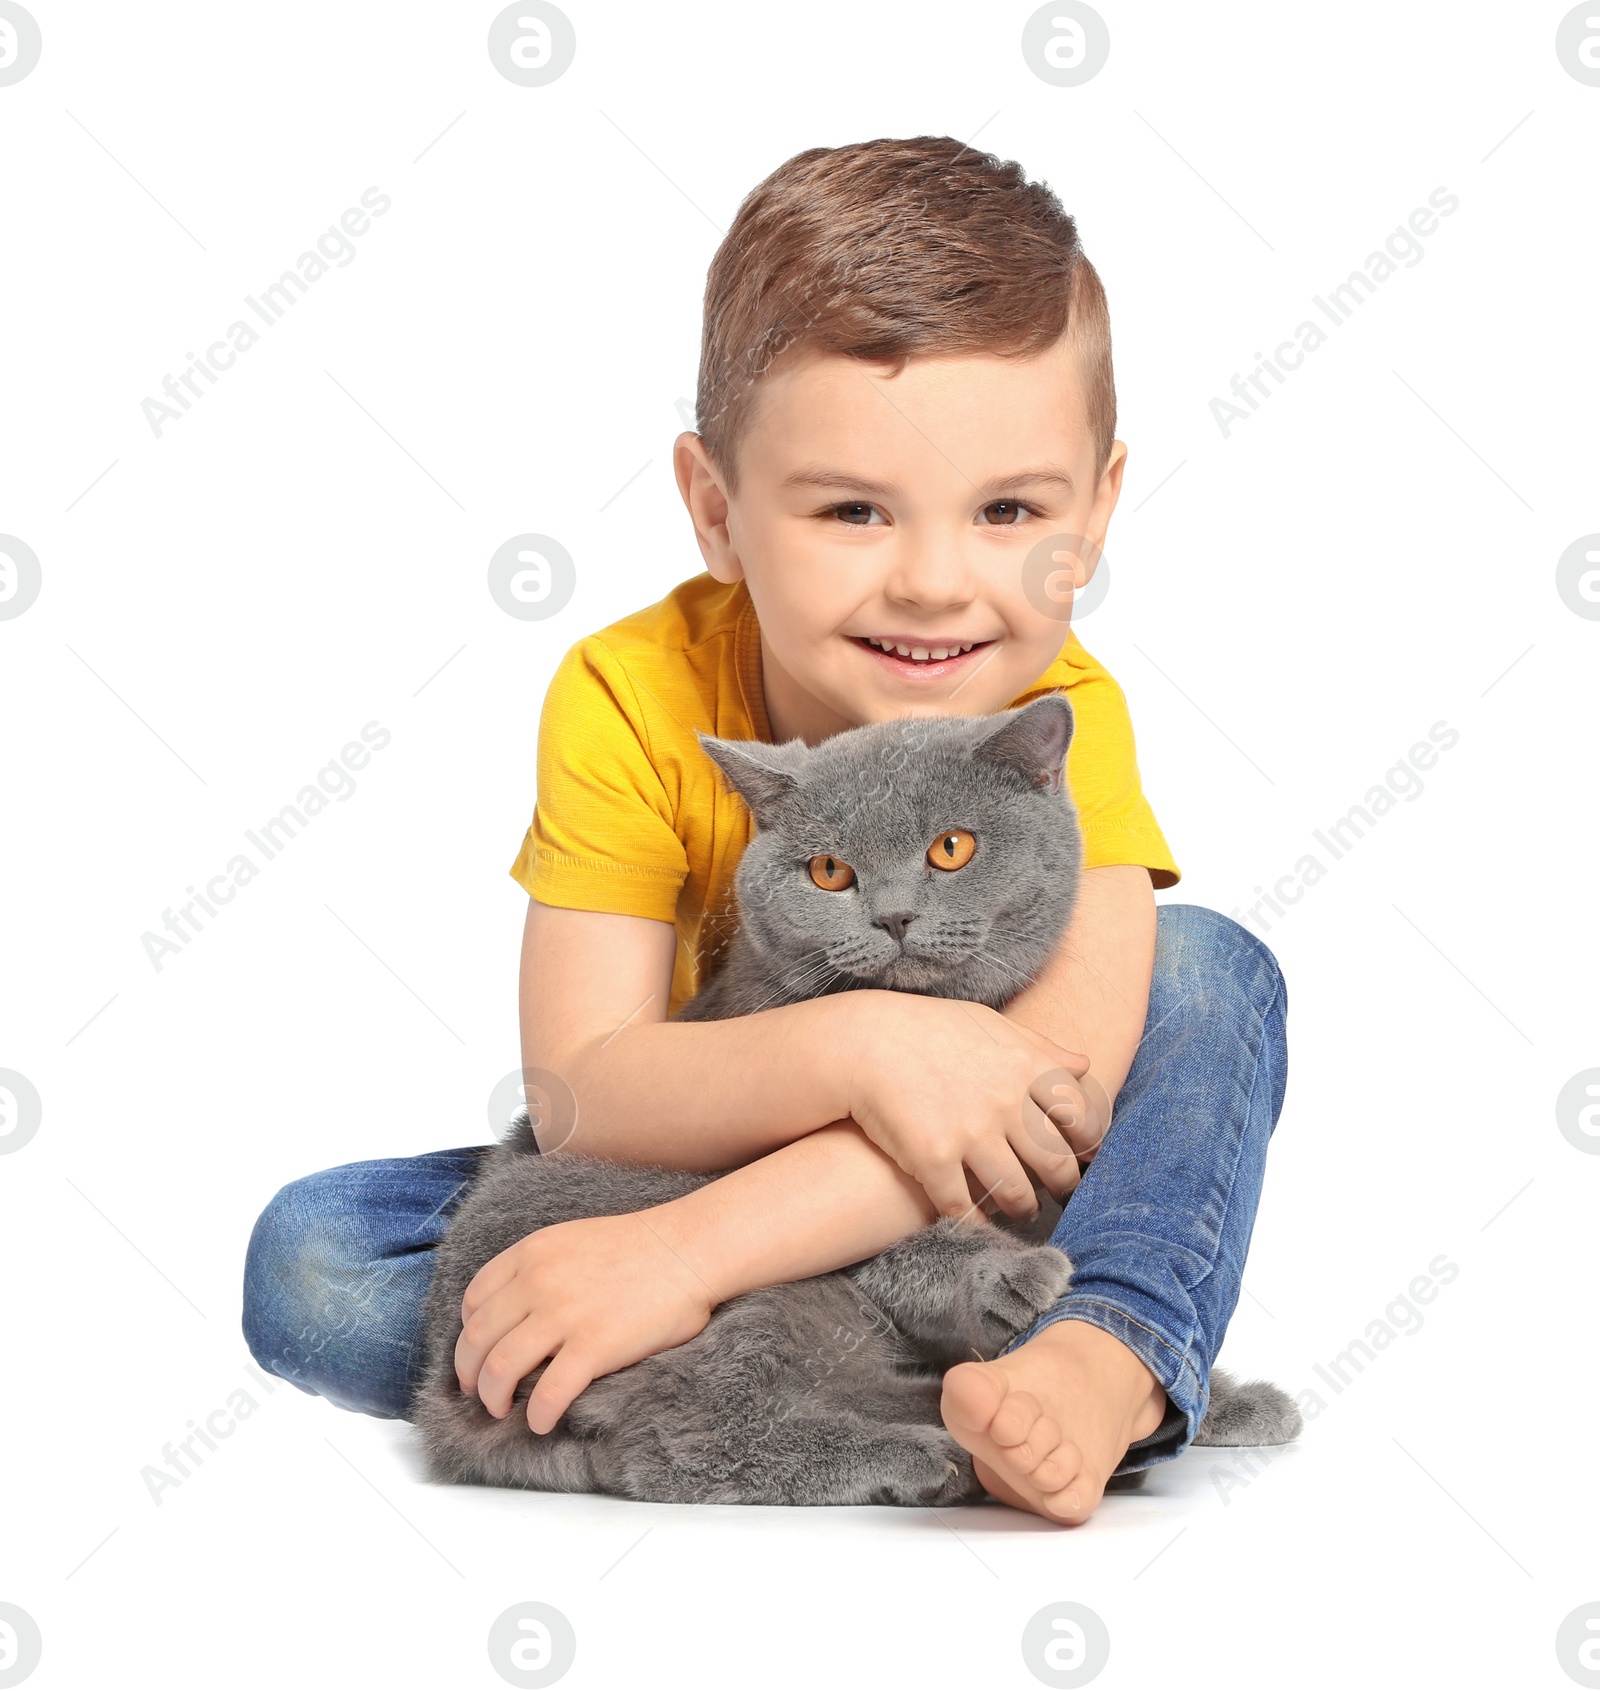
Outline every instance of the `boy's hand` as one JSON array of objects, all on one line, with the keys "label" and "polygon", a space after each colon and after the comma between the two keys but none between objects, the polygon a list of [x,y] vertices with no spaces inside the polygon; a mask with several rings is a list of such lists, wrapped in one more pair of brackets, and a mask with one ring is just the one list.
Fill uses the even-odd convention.
[{"label": "boy's hand", "polygon": [[1045,1107],[1052,1121],[1071,1144],[1080,1167],[1092,1161],[1110,1125],[1113,1107],[1104,1087],[1092,1072],[1084,1072],[1071,1080],[1059,1073],[1049,1078],[1044,1087],[1053,1095],[1053,1102]]},{"label": "boy's hand", "polygon": [[839,996],[855,1011],[854,1032],[846,1060],[848,1112],[868,1137],[924,1189],[941,1214],[959,1216],[975,1210],[966,1174],[1010,1216],[1027,1221],[1038,1211],[1029,1169],[1046,1189],[1063,1201],[1081,1178],[1077,1152],[1091,1153],[1101,1135],[1093,1094],[1065,1078],[1085,1076],[1089,1060],[979,1004],[884,991],[865,990]]},{"label": "boy's hand", "polygon": [[497,1419],[508,1415],[518,1383],[548,1358],[549,1364],[527,1401],[527,1421],[532,1432],[547,1433],[591,1380],[688,1341],[705,1327],[715,1302],[712,1292],[651,1224],[649,1212],[571,1221],[540,1229],[486,1263],[469,1284],[462,1305],[463,1328],[454,1354],[461,1390],[476,1393]]}]

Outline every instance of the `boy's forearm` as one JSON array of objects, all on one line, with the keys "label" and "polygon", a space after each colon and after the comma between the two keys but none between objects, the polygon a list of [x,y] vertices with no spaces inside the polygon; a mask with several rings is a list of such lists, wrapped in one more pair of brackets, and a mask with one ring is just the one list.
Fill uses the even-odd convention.
[{"label": "boy's forearm", "polygon": [[701,1171],[726,1169],[764,1155],[843,1117],[846,1111],[845,1019],[852,1009],[839,997],[803,1002],[724,1021],[641,1023],[579,1048],[566,1056],[563,1073],[579,1105],[571,1148],[593,1156]]},{"label": "boy's forearm", "polygon": [[675,1201],[641,1213],[642,1218],[700,1279],[716,1304],[748,1290],[815,1276],[866,1259],[930,1222],[936,1213],[926,1194],[850,1122],[841,1120],[787,1144]]},{"label": "boy's forearm", "polygon": [[[631,999],[609,1012],[541,988],[541,961],[580,941],[566,939],[561,916],[530,901],[530,919],[543,922],[536,946],[525,946],[523,984],[524,1061],[527,1067],[554,1070],[578,1103],[575,1130],[553,1140],[590,1155],[700,1171],[732,1168],[790,1143],[847,1115],[853,1019],[866,1011],[869,992],[844,993],[719,1022],[646,1021]],[[1144,1023],[1154,946],[1155,908],[1147,871],[1118,865],[1085,871],[1073,925],[1039,979],[1004,1007],[1007,1017],[1091,1058],[1092,1077],[1113,1099],[1129,1069]],[[661,928],[661,967],[669,967],[674,936],[664,924],[639,923],[640,928]],[[556,978],[570,981],[581,972],[558,966]],[[588,1032],[610,1020],[604,1035]]]},{"label": "boy's forearm", "polygon": [[667,922],[548,906],[530,898],[522,948],[519,995],[524,1073],[531,1104],[536,1086],[557,1094],[534,1128],[544,1151],[564,1146],[596,1157],[709,1172],[737,1166],[848,1115],[851,1050],[862,1004],[824,998],[769,1009],[735,1020],[667,1021],[669,988],[680,941]]}]

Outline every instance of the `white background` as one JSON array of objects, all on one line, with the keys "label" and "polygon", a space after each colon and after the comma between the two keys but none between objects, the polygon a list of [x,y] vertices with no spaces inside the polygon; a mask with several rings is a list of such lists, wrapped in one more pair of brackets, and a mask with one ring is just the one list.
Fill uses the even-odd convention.
[{"label": "white background", "polygon": [[[569,1684],[1032,1685],[1018,1641],[1044,1603],[1085,1602],[1110,1628],[1109,1685],[1567,1685],[1553,1645],[1562,1618],[1597,1599],[1593,1224],[1600,1163],[1557,1131],[1559,1088],[1600,1061],[1594,979],[1595,685],[1600,629],[1556,593],[1558,555],[1597,529],[1594,170],[1600,96],[1557,62],[1558,5],[1104,6],[1110,62],[1081,88],[1050,87],[1023,62],[1025,7],[814,3],[796,8],[570,2],[577,59],[551,86],[516,87],[485,51],[493,5],[35,6],[44,56],[0,101],[4,233],[0,523],[42,561],[38,602],[1,626],[0,1061],[39,1089],[43,1127],[0,1166],[7,1389],[1,1590],[42,1628],[41,1688],[148,1676],[175,1685],[499,1685],[485,1649],[490,1622],[513,1602],[554,1603],[579,1636]],[[1051,183],[1074,214],[1111,299],[1127,488],[1108,546],[1112,591],[1079,632],[1128,691],[1147,791],[1186,875],[1169,899],[1245,907],[1442,720],[1460,742],[1268,935],[1290,979],[1291,1082],[1226,1364],[1302,1389],[1442,1253],[1460,1275],[1266,1468],[1196,1450],[1071,1533],[1007,1512],[687,1510],[424,1485],[404,1426],[342,1413],[283,1385],[159,1508],[140,1470],[249,1380],[239,1322],[241,1261],[252,1220],[284,1181],[344,1161],[487,1141],[489,1090],[518,1063],[514,974],[526,897],[506,874],[532,812],[538,704],[563,650],[701,567],[669,470],[680,400],[693,398],[705,266],[744,193],[802,148],[920,132],[968,137]],[[394,739],[327,811],[158,973],[140,940],[373,719]],[[374,184],[394,203],[292,311],[158,439],[139,407]],[[1251,420],[1223,435],[1207,407],[1441,186],[1461,205]],[[558,537],[578,566],[572,603],[544,623],[507,617],[485,588],[490,553],[526,530]]]}]

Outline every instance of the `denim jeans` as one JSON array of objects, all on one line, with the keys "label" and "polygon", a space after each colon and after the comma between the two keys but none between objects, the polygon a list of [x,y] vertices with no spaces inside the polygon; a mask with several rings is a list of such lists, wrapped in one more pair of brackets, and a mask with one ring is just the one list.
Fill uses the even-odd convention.
[{"label": "denim jeans", "polygon": [[[1067,1294],[1014,1343],[1061,1319],[1083,1319],[1118,1337],[1145,1361],[1167,1393],[1171,1407],[1160,1429],[1131,1448],[1117,1472],[1128,1475],[1176,1456],[1188,1445],[1206,1410],[1210,1369],[1236,1303],[1262,1182],[1267,1145],[1282,1103],[1285,1080],[1285,987],[1271,951],[1238,924],[1201,906],[1166,905],[1159,908],[1154,971],[1146,1026],[1107,1135],[1052,1235],[1077,1269]],[[243,1331],[261,1367],[343,1408],[402,1419],[423,1364],[419,1318],[437,1245],[487,1146],[349,1163],[296,1180],[279,1190],[255,1224],[244,1267]]]}]

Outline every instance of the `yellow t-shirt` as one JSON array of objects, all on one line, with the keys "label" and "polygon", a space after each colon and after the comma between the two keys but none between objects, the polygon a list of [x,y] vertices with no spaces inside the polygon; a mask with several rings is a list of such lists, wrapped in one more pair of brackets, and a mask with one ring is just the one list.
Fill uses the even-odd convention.
[{"label": "yellow t-shirt", "polygon": [[[702,959],[715,959],[737,923],[733,876],[754,826],[743,800],[727,789],[695,737],[697,729],[723,738],[771,740],[762,691],[759,626],[745,583],[724,585],[705,572],[679,585],[663,599],[576,643],[560,663],[544,700],[539,733],[536,809],[511,875],[537,900],[553,906],[640,916],[675,923],[679,941],[668,1009],[671,1015],[695,993]],[[1070,632],[1058,658],[1013,704],[1065,687],[1076,716],[1066,773],[1084,832],[1086,868],[1117,864],[1145,865],[1158,888],[1173,885],[1180,874],[1140,786],[1132,728],[1122,690]]]}]

